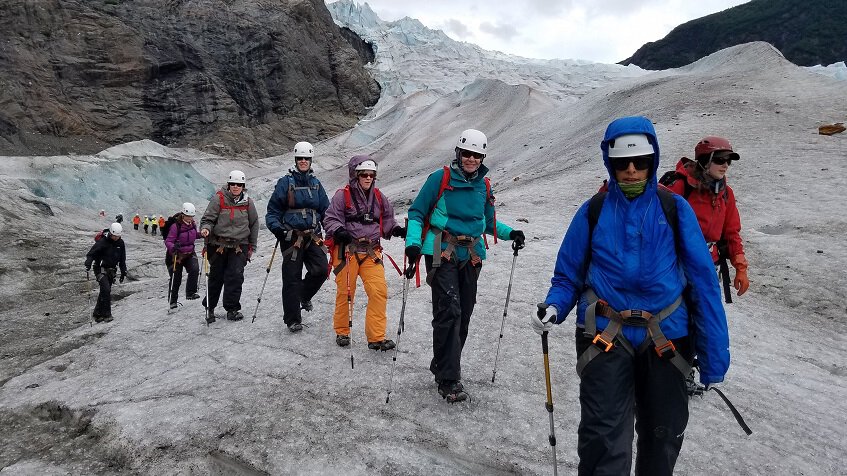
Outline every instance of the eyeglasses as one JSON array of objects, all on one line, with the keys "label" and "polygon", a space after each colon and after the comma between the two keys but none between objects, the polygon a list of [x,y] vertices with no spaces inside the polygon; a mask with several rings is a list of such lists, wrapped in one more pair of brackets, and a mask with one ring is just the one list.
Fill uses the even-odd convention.
[{"label": "eyeglasses", "polygon": [[719,158],[715,157],[711,159],[711,162],[717,165],[724,165],[724,164],[728,165],[728,166],[732,164],[733,159],[729,158]]},{"label": "eyeglasses", "polygon": [[228,186],[231,187],[235,186],[243,188],[244,186],[244,184],[240,183],[234,183],[230,182],[229,181]]},{"label": "eyeglasses", "polygon": [[359,172],[358,177],[365,178],[370,178],[372,179],[376,177],[376,174],[374,173],[360,173]]},{"label": "eyeglasses", "polygon": [[614,169],[618,171],[623,171],[628,169],[630,163],[632,163],[636,170],[646,170],[652,166],[652,155],[645,155],[642,156],[614,158],[611,162]]},{"label": "eyeglasses", "polygon": [[483,158],[483,154],[463,149],[461,149],[461,153],[460,151],[462,157],[468,159],[472,158],[478,160],[482,160]]},{"label": "eyeglasses", "polygon": [[311,162],[312,159],[308,157],[295,157],[295,161],[304,161]]}]

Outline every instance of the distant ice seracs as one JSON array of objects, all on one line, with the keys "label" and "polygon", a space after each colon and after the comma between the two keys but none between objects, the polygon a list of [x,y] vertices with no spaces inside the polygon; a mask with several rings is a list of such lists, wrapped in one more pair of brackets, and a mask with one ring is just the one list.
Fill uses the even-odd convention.
[{"label": "distant ice seracs", "polygon": [[826,66],[819,65],[807,67],[810,71],[832,77],[839,80],[847,80],[847,66],[844,61],[842,61]]}]

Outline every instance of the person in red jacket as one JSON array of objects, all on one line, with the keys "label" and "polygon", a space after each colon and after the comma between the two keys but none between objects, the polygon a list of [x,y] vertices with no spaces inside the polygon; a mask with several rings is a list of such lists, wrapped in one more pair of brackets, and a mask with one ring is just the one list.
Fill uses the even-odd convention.
[{"label": "person in red jacket", "polygon": [[718,258],[717,242],[726,241],[729,259],[736,271],[733,284],[739,296],[745,293],[749,286],[747,270],[748,266],[740,234],[741,222],[733,190],[727,183],[726,175],[731,163],[740,159],[739,154],[733,151],[731,144],[727,139],[714,136],[708,136],[699,141],[695,148],[695,161],[685,158],[680,159],[676,168],[678,179],[666,185],[672,191],[685,197],[694,210],[703,234],[712,252],[713,261],[717,262]]}]

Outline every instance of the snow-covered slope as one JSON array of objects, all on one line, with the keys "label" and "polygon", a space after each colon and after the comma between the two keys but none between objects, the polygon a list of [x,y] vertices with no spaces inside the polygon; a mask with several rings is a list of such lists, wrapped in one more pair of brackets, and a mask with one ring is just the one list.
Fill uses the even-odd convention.
[{"label": "snow-covered slope", "polygon": [[[670,169],[705,134],[727,135],[743,158],[732,165],[729,176],[739,201],[750,268],[751,290],[727,307],[731,333],[732,368],[722,386],[755,431],[746,438],[715,394],[691,402],[691,418],[676,474],[843,474],[847,418],[847,353],[844,344],[847,277],[847,223],[839,211],[845,198],[847,135],[817,135],[817,125],[847,121],[847,84],[789,64],[769,44],[753,43],[720,51],[688,67],[620,79],[564,102],[522,83],[475,78],[437,95],[432,91],[411,92],[354,129],[316,146],[318,174],[330,193],[346,182],[343,164],[352,154],[371,152],[381,161],[378,185],[397,206],[400,217],[429,172],[449,162],[454,140],[463,128],[478,127],[489,135],[491,152],[484,162],[492,169],[500,220],[527,231],[528,245],[518,257],[495,383],[490,383],[513,254],[505,243],[493,247],[482,271],[480,291],[463,359],[463,380],[473,399],[465,405],[448,406],[437,394],[428,367],[431,355],[431,307],[427,287],[410,290],[390,402],[385,403],[393,356],[366,350],[362,289],[354,309],[353,346],[344,349],[335,346],[331,317],[336,289],[328,281],[314,300],[315,310],[304,317],[305,331],[292,336],[282,324],[279,261],[267,275],[275,239],[263,229],[259,248],[246,272],[242,303],[247,322],[204,324],[198,301],[188,301],[177,315],[165,315],[166,275],[160,238],[127,232],[131,281],[116,288],[115,322],[88,327],[82,255],[92,243],[88,233],[70,233],[77,216],[66,211],[86,211],[58,199],[50,202],[54,215],[38,215],[39,205],[7,206],[0,211],[12,228],[14,214],[35,221],[38,235],[20,243],[3,241],[15,277],[2,284],[27,296],[3,312],[4,355],[0,360],[0,423],[5,437],[0,445],[2,471],[29,474],[133,471],[148,474],[549,474],[551,470],[540,339],[526,325],[535,303],[543,299],[552,273],[552,262],[574,210],[595,191],[605,176],[598,145],[607,122],[622,115],[643,114],[655,121],[662,152],[662,169]],[[559,472],[575,474],[578,413],[572,317],[552,333],[551,349]],[[263,215],[272,186],[291,164],[291,155],[269,158],[248,169],[248,189]],[[402,280],[389,268],[389,337],[395,338],[401,305]],[[224,169],[247,165],[221,159],[192,161],[190,165],[217,184]],[[43,272],[50,264],[41,265],[41,252],[64,256],[58,280]],[[24,286],[26,275],[62,288],[35,293]],[[402,257],[402,243],[392,240],[385,247],[395,258]],[[20,262],[37,263],[45,268],[21,269]],[[55,159],[64,168],[76,158]],[[181,195],[174,203],[204,197]]]}]

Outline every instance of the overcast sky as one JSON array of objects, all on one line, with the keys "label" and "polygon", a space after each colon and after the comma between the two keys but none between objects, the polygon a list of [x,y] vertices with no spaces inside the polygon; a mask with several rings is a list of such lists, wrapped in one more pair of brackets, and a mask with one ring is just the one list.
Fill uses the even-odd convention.
[{"label": "overcast sky", "polygon": [[442,30],[454,39],[474,43],[484,48],[534,58],[558,58],[583,59],[606,63],[615,63],[629,57],[644,43],[661,39],[678,24],[748,2],[744,0],[533,0],[516,1],[495,0],[367,0],[368,5],[384,20],[393,21],[406,16],[418,19],[428,27]]}]

